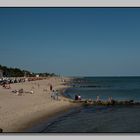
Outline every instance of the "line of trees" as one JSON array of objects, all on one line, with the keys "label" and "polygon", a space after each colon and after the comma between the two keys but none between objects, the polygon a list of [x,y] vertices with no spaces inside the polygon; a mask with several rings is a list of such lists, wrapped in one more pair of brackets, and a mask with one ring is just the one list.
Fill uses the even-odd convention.
[{"label": "line of trees", "polygon": [[34,76],[38,75],[42,77],[53,76],[57,76],[53,73],[46,73],[48,72],[44,73],[31,73],[31,72],[26,70],[22,70],[18,68],[10,68],[12,67],[9,68],[5,66],[0,65],[0,70],[4,71],[3,72],[3,76],[6,77],[25,77],[23,76],[32,77],[36,77]]}]

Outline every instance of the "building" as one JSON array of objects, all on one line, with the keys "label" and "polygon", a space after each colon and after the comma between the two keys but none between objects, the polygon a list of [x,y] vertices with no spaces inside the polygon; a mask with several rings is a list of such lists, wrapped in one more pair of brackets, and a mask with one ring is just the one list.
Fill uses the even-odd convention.
[{"label": "building", "polygon": [[40,75],[36,75],[37,79],[39,76]]},{"label": "building", "polygon": [[3,70],[0,69],[0,78],[3,77]]}]

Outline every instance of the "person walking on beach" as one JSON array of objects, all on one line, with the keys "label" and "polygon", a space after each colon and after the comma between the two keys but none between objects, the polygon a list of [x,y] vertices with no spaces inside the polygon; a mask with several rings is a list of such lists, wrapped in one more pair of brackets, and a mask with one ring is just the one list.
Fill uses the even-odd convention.
[{"label": "person walking on beach", "polygon": [[52,85],[50,83],[50,91],[52,91]]},{"label": "person walking on beach", "polygon": [[57,101],[58,99],[59,101],[59,94],[57,90],[56,91],[55,93],[56,97],[55,95]]},{"label": "person walking on beach", "polygon": [[51,94],[51,100],[55,100],[55,95],[56,97],[55,92],[54,90],[53,90]]}]

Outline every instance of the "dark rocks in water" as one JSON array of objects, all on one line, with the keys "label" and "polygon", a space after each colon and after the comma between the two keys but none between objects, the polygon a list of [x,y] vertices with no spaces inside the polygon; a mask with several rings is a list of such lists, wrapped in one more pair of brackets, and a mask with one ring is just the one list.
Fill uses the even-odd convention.
[{"label": "dark rocks in water", "polygon": [[113,105],[117,104],[117,101],[113,100],[111,100],[110,104]]},{"label": "dark rocks in water", "polygon": [[137,103],[133,101],[135,100],[130,100],[128,101],[118,101],[118,103],[116,104],[121,105],[132,105]]},{"label": "dark rocks in water", "polygon": [[96,85],[83,85],[75,84],[71,84],[69,85],[73,87],[84,88],[100,88],[102,86]]},{"label": "dark rocks in water", "polygon": [[136,102],[133,104],[137,105],[140,105],[140,102]]},{"label": "dark rocks in water", "polygon": [[122,105],[124,104],[124,101],[117,101],[117,104]]},{"label": "dark rocks in water", "polygon": [[140,105],[140,102],[135,102],[132,100],[126,101],[128,100],[122,101],[113,100],[109,101],[103,101],[99,100],[101,101],[87,100],[81,100],[80,103],[84,103],[82,104],[87,106],[88,105],[99,105],[108,106],[112,105],[110,106],[119,105]]},{"label": "dark rocks in water", "polygon": [[89,100],[85,100],[84,103],[89,104],[94,104],[94,101],[90,99]]},{"label": "dark rocks in water", "polygon": [[134,103],[134,100],[129,100],[130,103]]},{"label": "dark rocks in water", "polygon": [[88,85],[84,86],[80,86],[80,88],[91,88],[100,87],[102,86],[97,85],[93,85],[89,86],[91,85]]},{"label": "dark rocks in water", "polygon": [[125,105],[129,105],[132,104],[128,101],[125,101],[124,103]]}]

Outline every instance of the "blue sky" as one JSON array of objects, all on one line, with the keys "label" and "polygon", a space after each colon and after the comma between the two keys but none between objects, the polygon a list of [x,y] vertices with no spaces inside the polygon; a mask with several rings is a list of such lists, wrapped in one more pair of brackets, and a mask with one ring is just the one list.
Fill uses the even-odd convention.
[{"label": "blue sky", "polygon": [[0,8],[0,64],[10,67],[16,67],[34,72],[52,72],[67,76],[136,76],[140,75],[140,38],[140,8]]}]

